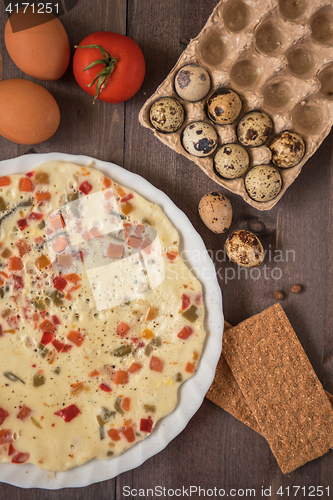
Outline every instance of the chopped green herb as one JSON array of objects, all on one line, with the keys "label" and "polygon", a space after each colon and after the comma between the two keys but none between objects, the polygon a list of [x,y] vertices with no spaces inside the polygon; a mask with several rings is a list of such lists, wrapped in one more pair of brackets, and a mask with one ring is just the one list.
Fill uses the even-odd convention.
[{"label": "chopped green herb", "polygon": [[157,410],[156,409],[155,405],[152,405],[144,404],[144,410],[148,413],[153,413]]},{"label": "chopped green herb", "polygon": [[39,387],[43,385],[44,385],[45,381],[45,377],[43,375],[39,374],[35,374],[33,378],[33,386],[35,387]]},{"label": "chopped green herb", "polygon": [[160,337],[157,337],[153,338],[150,342],[150,344],[156,347],[160,347],[162,344],[162,339]]},{"label": "chopped green herb", "polygon": [[102,427],[99,427],[100,438],[102,441],[105,437],[105,429],[102,425]]},{"label": "chopped green herb", "polygon": [[145,348],[144,353],[146,356],[150,356],[150,355],[152,351],[152,347],[151,345],[147,345]]},{"label": "chopped green herb", "polygon": [[192,305],[191,304],[190,308],[181,313],[184,318],[192,323],[198,318],[198,314],[196,306]]},{"label": "chopped green herb", "polygon": [[121,357],[126,355],[130,353],[132,349],[130,345],[124,345],[114,350],[113,354],[115,355],[113,356]]},{"label": "chopped green herb", "polygon": [[6,203],[2,197],[0,197],[0,211],[4,211],[7,210],[8,207]]},{"label": "chopped green herb", "polygon": [[121,398],[119,397],[118,396],[115,402],[115,409],[120,413],[123,415],[124,414],[124,410],[121,407]]},{"label": "chopped green herb", "polygon": [[24,384],[26,383],[20,378],[14,374],[10,372],[6,371],[3,375],[11,381],[15,381],[13,382],[19,381],[23,383]]},{"label": "chopped green herb", "polygon": [[33,417],[31,417],[31,420],[34,425],[39,428],[42,429],[42,427],[38,421]]}]

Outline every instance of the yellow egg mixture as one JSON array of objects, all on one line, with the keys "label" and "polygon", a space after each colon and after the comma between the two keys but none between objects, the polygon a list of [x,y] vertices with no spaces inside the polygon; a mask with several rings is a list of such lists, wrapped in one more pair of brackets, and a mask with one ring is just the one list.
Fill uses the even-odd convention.
[{"label": "yellow egg mixture", "polygon": [[133,191],[114,182],[94,168],[54,161],[39,166],[24,175],[3,175],[0,179],[0,384],[0,461],[8,463],[33,463],[39,468],[51,471],[62,471],[84,463],[93,458],[108,459],[118,455],[149,435],[160,418],[170,413],[176,407],[178,386],[196,371],[205,336],[203,324],[204,310],[201,285],[180,258],[178,233],[159,206],[149,202]]}]

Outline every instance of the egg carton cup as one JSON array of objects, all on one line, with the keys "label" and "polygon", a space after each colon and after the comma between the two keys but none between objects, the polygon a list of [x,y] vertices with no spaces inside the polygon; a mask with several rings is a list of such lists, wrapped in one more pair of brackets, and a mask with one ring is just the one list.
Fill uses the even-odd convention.
[{"label": "egg carton cup", "polygon": [[[203,29],[196,38],[192,39],[167,77],[143,106],[139,114],[140,123],[153,131],[154,135],[166,145],[195,163],[211,179],[228,190],[239,195],[250,205],[259,210],[269,210],[275,205],[300,173],[303,166],[318,148],[330,131],[333,121],[333,5],[331,0],[227,0],[221,0],[214,9]],[[290,130],[299,134],[305,140],[306,152],[301,162],[289,169],[278,168],[282,178],[282,189],[276,198],[265,202],[257,202],[248,196],[244,183],[245,174],[237,179],[223,179],[215,173],[213,165],[214,153],[208,157],[196,157],[186,152],[181,143],[182,132],[189,123],[196,121],[204,121],[213,125],[218,135],[218,147],[228,143],[237,142],[236,128],[239,121],[247,112],[258,109],[265,112],[272,118],[274,125],[273,135],[265,145],[247,149],[250,157],[250,167],[271,162],[271,152],[267,145],[273,136],[285,130]],[[174,79],[178,70],[188,64],[196,64],[205,68],[211,76],[211,92],[220,87],[229,87],[239,94],[243,103],[242,112],[232,125],[218,125],[211,122],[207,116],[205,106],[208,96],[198,102],[185,101],[178,96],[174,87]],[[150,107],[157,99],[168,96],[178,98],[185,110],[185,120],[181,128],[173,133],[161,133],[152,126],[149,117]]]}]

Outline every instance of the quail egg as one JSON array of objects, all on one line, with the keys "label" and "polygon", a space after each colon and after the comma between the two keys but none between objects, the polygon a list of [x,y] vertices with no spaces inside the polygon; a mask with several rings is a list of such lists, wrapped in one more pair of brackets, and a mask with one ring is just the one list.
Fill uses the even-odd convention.
[{"label": "quail egg", "polygon": [[248,171],[245,177],[245,187],[250,197],[255,201],[264,202],[274,199],[279,193],[282,187],[282,179],[280,174],[276,168],[272,165],[257,165]]},{"label": "quail egg", "polygon": [[163,97],[154,102],[150,109],[150,120],[155,129],[162,132],[167,133],[175,132],[177,130],[181,127],[184,121],[185,114],[184,109],[182,105],[177,99],[170,97]]},{"label": "quail egg", "polygon": [[194,102],[201,100],[208,94],[211,85],[210,76],[206,69],[203,68],[194,64],[190,64],[181,68],[176,74],[174,83],[176,91],[179,97],[187,101]]},{"label": "quail egg", "polygon": [[224,233],[229,229],[232,219],[232,208],[229,198],[218,192],[211,192],[203,196],[200,201],[198,208],[199,214],[204,224],[213,232],[217,234]]},{"label": "quail egg", "polygon": [[216,149],[218,141],[218,136],[213,126],[208,123],[201,121],[191,123],[184,129],[182,139],[183,146],[186,151],[192,155],[199,157],[205,157],[211,154]]},{"label": "quail egg", "polygon": [[256,235],[246,230],[238,230],[229,235],[225,243],[225,249],[228,256],[231,261],[243,267],[254,267],[260,265],[264,259],[264,250],[260,241]]},{"label": "quail egg", "polygon": [[273,128],[273,124],[271,119],[266,113],[259,111],[253,111],[248,113],[242,118],[238,124],[237,129],[237,134],[239,142],[245,146],[255,147],[263,145],[266,141],[272,132]]},{"label": "quail egg", "polygon": [[284,131],[279,134],[275,136],[269,145],[269,147],[272,153],[272,162],[277,166],[281,168],[290,168],[294,166],[299,163],[302,159],[305,153],[305,144],[302,138],[297,134],[293,132],[288,131]]},{"label": "quail egg", "polygon": [[240,145],[235,143],[226,144],[219,148],[215,155],[214,160],[214,167],[217,174],[227,179],[232,179],[237,178],[243,175],[247,169],[249,165],[249,156],[245,148]]},{"label": "quail egg", "polygon": [[210,119],[216,124],[225,125],[233,123],[236,120],[240,113],[242,108],[242,102],[239,96],[236,92],[231,89],[227,88],[220,88],[213,92],[210,96],[207,101],[207,114]]}]

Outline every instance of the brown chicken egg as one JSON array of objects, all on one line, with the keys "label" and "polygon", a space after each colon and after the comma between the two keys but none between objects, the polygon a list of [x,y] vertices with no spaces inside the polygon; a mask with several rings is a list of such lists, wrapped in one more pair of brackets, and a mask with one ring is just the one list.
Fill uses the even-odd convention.
[{"label": "brown chicken egg", "polygon": [[27,80],[19,79],[8,79],[0,82],[0,135],[9,140],[15,143],[30,145],[40,143],[46,140],[52,136],[58,128],[60,121],[60,111],[56,101],[52,95],[43,87],[36,83]]},{"label": "brown chicken egg", "polygon": [[232,220],[232,208],[229,198],[218,192],[211,192],[202,197],[199,203],[198,209],[200,217],[206,226],[213,232],[218,234],[226,232],[230,227]]},{"label": "brown chicken egg", "polygon": [[21,7],[11,15],[5,26],[5,43],[8,53],[15,64],[26,74],[34,78],[46,81],[51,81],[59,79],[64,73],[68,66],[70,58],[70,48],[68,36],[60,20],[53,13],[37,13],[37,3],[35,6]]}]

